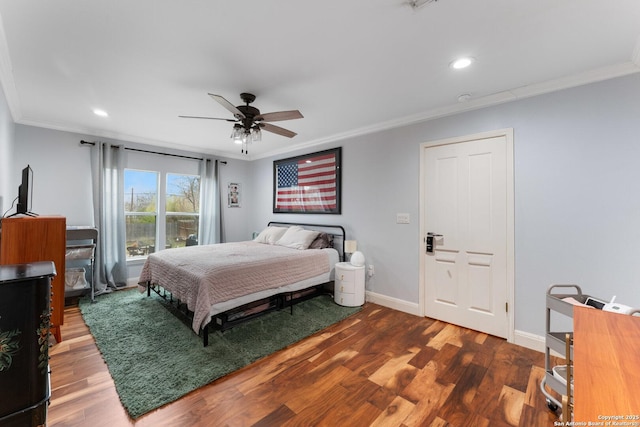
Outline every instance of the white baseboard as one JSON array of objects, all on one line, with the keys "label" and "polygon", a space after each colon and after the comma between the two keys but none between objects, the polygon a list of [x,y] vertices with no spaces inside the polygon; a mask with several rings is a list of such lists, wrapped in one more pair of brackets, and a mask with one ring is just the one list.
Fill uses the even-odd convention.
[{"label": "white baseboard", "polygon": [[136,277],[132,278],[128,278],[127,281],[127,287],[134,287],[138,286],[138,283],[139,277]]},{"label": "white baseboard", "polygon": [[367,301],[410,314],[420,316],[419,305],[395,298],[383,295],[368,291],[366,291],[365,295]]},{"label": "white baseboard", "polygon": [[515,337],[514,344],[516,344],[533,350],[541,352],[545,352],[545,338],[525,331],[516,330],[514,335]]},{"label": "white baseboard", "polygon": [[[515,344],[534,350],[544,353],[546,350],[545,337],[537,335],[522,331],[515,331]],[[566,356],[551,349],[550,354],[557,357],[563,358]]]}]

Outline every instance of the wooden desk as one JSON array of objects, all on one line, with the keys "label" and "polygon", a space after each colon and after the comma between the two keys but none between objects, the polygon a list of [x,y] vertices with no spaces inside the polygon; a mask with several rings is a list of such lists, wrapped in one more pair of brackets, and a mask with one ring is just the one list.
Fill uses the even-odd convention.
[{"label": "wooden desk", "polygon": [[637,423],[628,425],[640,425],[640,317],[626,315],[581,307],[574,307],[574,422],[606,422],[602,417],[613,416],[622,416],[617,421]]}]

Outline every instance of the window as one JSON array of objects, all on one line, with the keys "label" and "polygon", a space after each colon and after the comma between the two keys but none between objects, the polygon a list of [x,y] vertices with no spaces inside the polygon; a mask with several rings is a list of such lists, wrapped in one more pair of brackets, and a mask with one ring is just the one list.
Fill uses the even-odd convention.
[{"label": "window", "polygon": [[124,176],[124,203],[126,226],[126,250],[128,259],[142,257],[161,249],[197,244],[199,216],[200,186],[200,177],[196,175],[169,173],[131,169],[125,169]]},{"label": "window", "polygon": [[146,255],[155,250],[158,206],[158,173],[156,172],[125,169],[124,177],[124,185],[126,233],[126,243],[127,257],[132,257]]},{"label": "window", "polygon": [[166,181],[166,206],[165,210],[166,218],[166,236],[172,247],[180,247],[197,244],[200,204],[200,177],[192,175],[182,175],[168,173]]}]

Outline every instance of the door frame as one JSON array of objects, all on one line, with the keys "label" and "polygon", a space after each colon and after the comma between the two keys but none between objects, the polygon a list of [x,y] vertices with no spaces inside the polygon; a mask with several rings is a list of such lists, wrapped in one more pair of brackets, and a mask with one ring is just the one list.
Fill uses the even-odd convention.
[{"label": "door frame", "polygon": [[425,222],[425,179],[426,171],[425,166],[426,150],[432,147],[473,141],[504,136],[506,143],[506,183],[507,187],[506,196],[507,211],[506,215],[507,227],[506,251],[507,301],[508,306],[507,317],[507,341],[513,343],[515,339],[515,257],[514,248],[515,244],[514,199],[514,149],[513,128],[501,129],[469,135],[425,142],[420,145],[420,181],[419,185],[420,193],[419,197],[420,215],[419,294],[419,310],[420,316],[428,316],[426,308],[425,260],[424,255],[426,250],[424,238],[427,232]]}]

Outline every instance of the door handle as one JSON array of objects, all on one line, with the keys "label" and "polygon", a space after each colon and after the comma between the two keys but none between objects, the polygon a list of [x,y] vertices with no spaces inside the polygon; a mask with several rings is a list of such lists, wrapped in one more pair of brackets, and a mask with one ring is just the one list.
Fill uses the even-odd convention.
[{"label": "door handle", "polygon": [[434,253],[435,247],[434,238],[444,237],[440,234],[432,233],[433,232],[428,232],[426,238],[425,236],[426,249],[426,253]]}]

